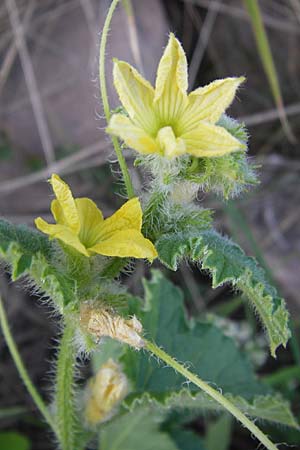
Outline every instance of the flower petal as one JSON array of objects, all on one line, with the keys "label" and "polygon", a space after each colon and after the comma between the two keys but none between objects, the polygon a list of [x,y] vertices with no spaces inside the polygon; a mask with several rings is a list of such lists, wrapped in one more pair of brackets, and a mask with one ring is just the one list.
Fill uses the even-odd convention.
[{"label": "flower petal", "polygon": [[160,61],[157,72],[155,91],[155,96],[154,100],[156,104],[157,111],[162,122],[171,124],[176,119],[180,110],[186,107],[187,101],[187,95],[186,93],[188,85],[187,70],[187,60],[183,49],[179,41],[175,37],[171,32],[167,46]]},{"label": "flower petal", "polygon": [[222,127],[217,126],[206,122],[201,122],[198,126],[191,131],[181,136],[184,140],[186,145],[186,152],[198,157],[211,157],[222,156],[231,152],[240,150],[245,148],[245,146]]},{"label": "flower petal", "polygon": [[97,206],[91,199],[87,198],[76,198],[75,201],[79,216],[80,222],[80,229],[79,238],[86,248],[87,248],[93,245],[97,242],[101,228],[103,224],[103,217],[102,213]]},{"label": "flower petal", "polygon": [[153,108],[154,90],[150,83],[141,76],[136,69],[127,63],[122,61],[114,60],[114,65],[113,74],[115,87],[118,93],[120,100],[127,111],[130,117],[135,124],[143,128],[150,133],[155,131],[157,120],[154,113]]},{"label": "flower petal", "polygon": [[115,233],[118,231],[125,231],[130,229],[134,229],[140,232],[142,225],[142,211],[139,199],[136,197],[128,201],[110,217],[106,219],[102,222],[101,231],[101,235],[98,242],[108,239]]},{"label": "flower petal", "polygon": [[49,224],[40,217],[35,220],[35,224],[38,229],[44,233],[49,235],[51,238],[55,238],[60,240],[66,244],[72,247],[79,252],[86,256],[90,256],[88,252],[84,246],[80,241],[77,235],[74,233],[66,226],[58,224]]},{"label": "flower petal", "polygon": [[159,130],[157,137],[158,142],[161,150],[164,155],[169,158],[172,158],[186,153],[186,148],[184,140],[181,138],[176,138],[174,133],[172,127],[168,126],[169,127],[164,127]]},{"label": "flower petal", "polygon": [[244,77],[237,78],[233,78],[218,79],[206,86],[198,88],[189,94],[188,98],[189,102],[180,119],[180,133],[184,133],[191,130],[197,125],[199,121],[205,121],[215,124],[224,112],[230,105],[235,97],[236,91],[240,85],[245,79]]},{"label": "flower petal", "polygon": [[147,258],[151,261],[157,257],[157,252],[152,242],[144,237],[141,232],[135,229],[127,229],[120,231],[116,231],[109,237],[90,248],[87,250],[107,256],[122,257]]},{"label": "flower petal", "polygon": [[123,115],[119,114],[114,114],[111,118],[107,129],[105,130],[109,133],[117,136],[123,140],[127,146],[143,154],[149,154],[154,153],[158,151],[158,147],[154,139],[149,135],[141,128],[133,124],[131,120],[127,117]]},{"label": "flower petal", "polygon": [[53,199],[51,203],[51,211],[54,218],[57,224],[68,226],[68,222],[64,214],[64,212],[59,201],[57,199]]},{"label": "flower petal", "polygon": [[[70,189],[68,185],[57,175],[53,174],[50,180],[53,190],[60,205],[62,210],[62,212],[58,210],[57,206],[54,204],[53,210],[55,215],[56,214],[76,233],[78,233],[80,229],[80,224],[79,217],[74,198]],[[64,217],[64,219],[61,218]]]}]

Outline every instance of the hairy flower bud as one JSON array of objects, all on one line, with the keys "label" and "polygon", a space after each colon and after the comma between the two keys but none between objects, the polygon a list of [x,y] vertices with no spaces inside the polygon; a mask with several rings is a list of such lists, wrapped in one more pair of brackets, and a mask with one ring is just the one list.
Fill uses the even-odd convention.
[{"label": "hairy flower bud", "polygon": [[116,410],[116,408],[126,396],[129,390],[127,378],[120,368],[121,367],[110,358],[106,363],[102,365],[96,376],[89,381],[87,388],[87,400],[85,410],[85,418],[90,425],[95,425],[110,419]]}]

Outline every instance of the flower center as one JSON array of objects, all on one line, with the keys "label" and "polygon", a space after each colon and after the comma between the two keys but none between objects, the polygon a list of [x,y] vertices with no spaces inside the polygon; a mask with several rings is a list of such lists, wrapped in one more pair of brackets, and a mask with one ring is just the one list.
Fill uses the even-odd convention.
[{"label": "flower center", "polygon": [[157,138],[156,138],[162,154],[169,158],[172,158],[184,154],[186,150],[185,144],[184,140],[179,137],[176,137],[174,130],[172,126],[165,126],[159,130],[157,134]]}]

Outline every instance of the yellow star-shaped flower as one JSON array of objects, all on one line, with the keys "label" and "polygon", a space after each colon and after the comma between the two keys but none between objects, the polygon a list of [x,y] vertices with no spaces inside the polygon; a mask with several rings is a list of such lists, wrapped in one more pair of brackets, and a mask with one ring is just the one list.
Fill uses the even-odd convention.
[{"label": "yellow star-shaped flower", "polygon": [[51,202],[51,211],[57,224],[49,224],[40,217],[35,220],[36,227],[41,231],[52,238],[56,238],[75,249],[82,254],[88,257],[94,254],[99,254],[107,256],[145,258],[151,261],[157,257],[157,252],[152,242],[144,237],[141,232],[142,222],[142,209],[138,198],[134,198],[128,201],[117,211],[110,217],[104,220],[102,213],[93,201],[88,198],[78,198],[74,199],[71,191],[68,185],[57,175],[53,174],[50,180],[56,199]]},{"label": "yellow star-shaped flower", "polygon": [[222,127],[215,125],[233,100],[238,86],[244,81],[244,77],[236,78],[228,78],[217,80],[188,94],[187,62],[185,54],[180,43],[171,33],[169,41],[158,66],[155,88],[139,74],[137,70],[125,62],[114,60],[114,83],[120,99],[130,117],[118,113],[112,115],[106,132],[117,136],[123,140],[127,146],[143,154],[152,154],[157,153],[171,158],[188,153],[197,157],[217,157],[246,147]]}]

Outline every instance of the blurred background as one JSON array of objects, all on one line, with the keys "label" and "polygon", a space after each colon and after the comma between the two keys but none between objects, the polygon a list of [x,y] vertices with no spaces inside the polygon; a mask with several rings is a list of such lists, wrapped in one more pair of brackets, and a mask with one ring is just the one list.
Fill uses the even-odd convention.
[{"label": "blurred background", "polygon": [[[269,40],[279,82],[280,94],[266,73],[254,34],[260,31],[253,21],[242,0],[133,0],[119,8],[113,20],[107,54],[107,77],[112,108],[118,105],[111,78],[111,58],[118,57],[132,63],[152,82],[169,32],[173,31],[183,44],[189,61],[190,90],[218,78],[246,75],[247,81],[228,113],[248,125],[250,139],[249,155],[259,166],[261,184],[240,199],[223,203],[218,198],[200,193],[199,200],[216,211],[216,225],[219,230],[233,237],[247,252],[258,259],[287,301],[295,333],[287,352],[280,351],[277,362],[267,358],[264,343],[259,371],[264,375],[284,367],[300,365],[299,334],[300,316],[299,237],[300,203],[300,0],[259,0],[262,18]],[[13,222],[33,225],[33,219],[40,215],[49,220],[50,189],[46,181],[51,173],[57,172],[70,184],[75,195],[92,197],[108,215],[122,203],[122,189],[117,177],[118,170],[109,140],[104,131],[105,126],[98,89],[98,48],[101,29],[110,0],[5,0],[0,3],[0,216]],[[35,296],[24,292],[24,285],[14,286],[3,269],[0,275],[0,287],[17,344],[35,383],[49,396],[49,378],[46,374],[53,355],[51,350],[57,331],[49,313]],[[44,426],[35,415],[33,404],[20,381],[5,344],[0,335],[0,429],[18,429],[30,439],[32,449],[52,449],[46,439]],[[188,311],[195,316],[212,310],[224,313],[224,305],[232,305],[225,315],[244,323],[245,316],[249,319],[251,336],[260,333],[253,321],[253,313],[241,306],[241,299],[228,288],[211,289],[209,279],[195,270],[182,268],[172,279],[185,290]],[[293,397],[296,415],[300,413],[299,400],[292,393],[300,378],[299,372],[280,387],[287,397]],[[136,275],[130,278],[130,290],[140,294],[141,267],[137,266]],[[240,446],[239,430],[229,449],[254,448],[252,439]],[[296,437],[283,430],[276,430],[279,440],[295,442]],[[134,183],[141,186],[141,178],[136,173]]]}]

